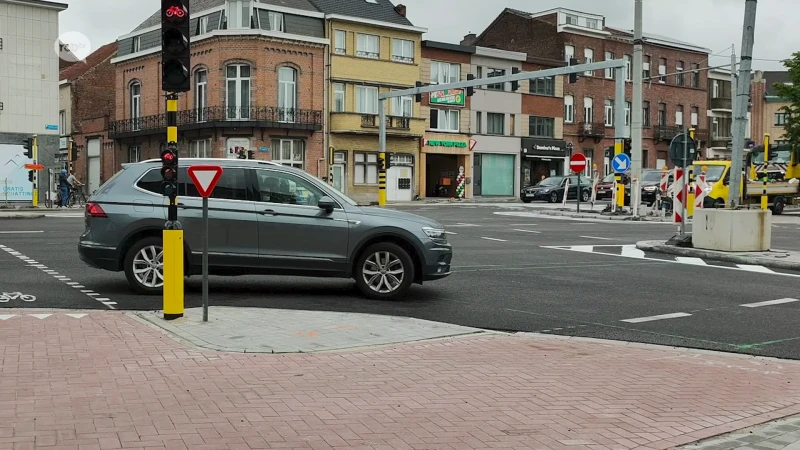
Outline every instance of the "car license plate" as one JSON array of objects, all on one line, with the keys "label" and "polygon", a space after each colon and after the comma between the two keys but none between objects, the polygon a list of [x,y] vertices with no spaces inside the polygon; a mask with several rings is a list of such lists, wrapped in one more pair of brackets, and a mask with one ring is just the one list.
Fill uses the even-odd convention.
[{"label": "car license plate", "polygon": [[535,193],[528,193],[527,192],[526,197],[535,197]]},{"label": "car license plate", "polygon": [[604,190],[598,190],[599,195],[600,194],[604,194],[610,191]]}]

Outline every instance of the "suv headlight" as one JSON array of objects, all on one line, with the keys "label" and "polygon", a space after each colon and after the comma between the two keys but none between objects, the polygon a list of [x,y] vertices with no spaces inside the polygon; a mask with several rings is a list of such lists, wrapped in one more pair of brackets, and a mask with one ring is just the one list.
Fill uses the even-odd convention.
[{"label": "suv headlight", "polygon": [[446,242],[446,234],[444,228],[438,228],[424,227],[423,232],[430,238],[434,241]]},{"label": "suv headlight", "polygon": [[651,192],[656,190],[656,186],[646,186],[648,187],[644,187],[643,190],[646,191]]}]

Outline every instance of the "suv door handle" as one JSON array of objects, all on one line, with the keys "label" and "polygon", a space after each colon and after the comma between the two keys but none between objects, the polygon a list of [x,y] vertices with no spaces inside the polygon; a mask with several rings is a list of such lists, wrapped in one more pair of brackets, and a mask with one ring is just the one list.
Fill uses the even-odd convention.
[{"label": "suv door handle", "polygon": [[262,215],[269,215],[276,216],[280,214],[271,209],[267,209],[261,212]]}]

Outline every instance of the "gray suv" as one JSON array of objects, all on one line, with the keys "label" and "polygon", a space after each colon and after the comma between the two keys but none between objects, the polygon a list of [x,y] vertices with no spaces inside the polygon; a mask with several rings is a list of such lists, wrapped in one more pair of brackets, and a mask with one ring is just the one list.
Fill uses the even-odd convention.
[{"label": "gray suv", "polygon": [[[340,192],[302,170],[263,161],[228,159],[187,159],[179,160],[178,216],[184,231],[186,276],[201,274],[203,232],[202,200],[187,173],[188,166],[210,164],[222,166],[224,170],[209,201],[209,273],[213,275],[242,275],[257,274],[353,278],[365,296],[376,299],[392,299],[401,296],[415,283],[443,278],[450,274],[452,250],[442,225],[432,220],[408,213],[381,208],[360,206]],[[132,288],[140,294],[160,294],[163,286],[162,232],[167,216],[168,199],[162,195],[161,160],[151,160],[127,165],[89,198],[85,209],[86,229],[80,237],[78,248],[81,259],[91,266],[111,271],[124,271]]]}]

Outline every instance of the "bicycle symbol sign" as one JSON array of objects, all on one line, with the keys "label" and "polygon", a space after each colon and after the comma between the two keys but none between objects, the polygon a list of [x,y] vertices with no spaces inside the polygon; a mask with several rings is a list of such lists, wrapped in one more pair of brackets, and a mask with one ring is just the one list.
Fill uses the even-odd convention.
[{"label": "bicycle symbol sign", "polygon": [[11,293],[3,292],[0,296],[0,303],[6,303],[12,300],[20,300],[26,302],[32,302],[36,300],[36,297],[32,295],[24,294],[20,292],[15,292]]}]

